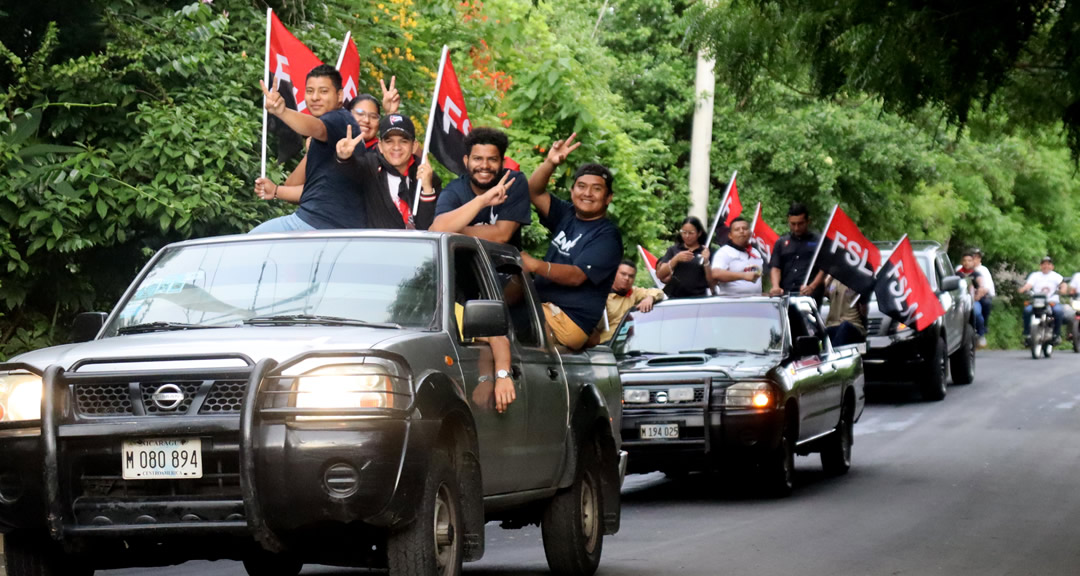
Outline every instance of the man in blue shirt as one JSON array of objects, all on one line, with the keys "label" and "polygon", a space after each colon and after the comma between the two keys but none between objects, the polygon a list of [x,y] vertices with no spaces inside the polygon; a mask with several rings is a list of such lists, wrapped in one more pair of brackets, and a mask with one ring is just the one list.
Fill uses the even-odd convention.
[{"label": "man in blue shirt", "polygon": [[580,166],[575,174],[570,203],[549,194],[546,189],[553,172],[580,143],[573,143],[576,133],[564,141],[558,141],[553,144],[544,162],[534,171],[529,180],[530,199],[539,214],[541,223],[552,232],[553,237],[544,260],[538,260],[522,252],[525,267],[534,275],[549,331],[557,343],[577,351],[584,348],[590,335],[602,319],[607,299],[623,254],[621,236],[615,224],[606,218],[607,208],[613,198],[613,175],[605,166],[591,163]]},{"label": "man in blue shirt", "polygon": [[464,146],[467,153],[463,161],[468,173],[453,181],[440,192],[435,212],[435,219],[430,228],[432,231],[461,233],[478,238],[509,244],[521,249],[521,227],[531,223],[528,182],[523,174],[514,170],[504,170],[503,163],[509,139],[503,132],[492,128],[479,127],[474,129],[465,137]]},{"label": "man in blue shirt", "polygon": [[312,138],[306,161],[304,192],[299,200],[299,208],[292,214],[270,220],[253,229],[251,233],[267,233],[317,229],[366,228],[368,224],[362,195],[346,173],[335,165],[335,144],[345,137],[349,128],[359,135],[360,127],[349,111],[342,109],[343,97],[341,75],[333,66],[322,65],[310,70],[306,80],[305,101],[311,116],[288,108],[276,88],[269,90],[260,80],[266,99],[265,106],[267,111],[280,119],[299,135]]}]

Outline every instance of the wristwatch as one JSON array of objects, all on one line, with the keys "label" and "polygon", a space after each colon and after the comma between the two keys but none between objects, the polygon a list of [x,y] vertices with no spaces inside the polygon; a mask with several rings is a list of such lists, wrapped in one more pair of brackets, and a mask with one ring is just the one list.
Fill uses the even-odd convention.
[{"label": "wristwatch", "polygon": [[502,369],[503,370],[498,370],[496,373],[496,379],[512,379],[509,371]]}]

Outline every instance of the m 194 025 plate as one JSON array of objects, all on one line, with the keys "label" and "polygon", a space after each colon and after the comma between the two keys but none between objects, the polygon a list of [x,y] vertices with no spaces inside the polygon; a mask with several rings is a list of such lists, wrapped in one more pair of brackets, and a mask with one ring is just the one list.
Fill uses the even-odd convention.
[{"label": "m 194 025 plate", "polygon": [[639,438],[643,440],[656,439],[679,439],[679,425],[675,423],[661,423],[657,424],[640,424]]}]

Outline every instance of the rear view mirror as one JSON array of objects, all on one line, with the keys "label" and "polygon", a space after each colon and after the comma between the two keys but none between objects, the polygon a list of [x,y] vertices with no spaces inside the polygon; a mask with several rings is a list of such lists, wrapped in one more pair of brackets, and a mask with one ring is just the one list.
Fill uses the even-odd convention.
[{"label": "rear view mirror", "polygon": [[819,340],[812,336],[800,336],[795,339],[794,351],[796,356],[801,358],[811,356],[818,356],[821,352],[821,344]]},{"label": "rear view mirror", "polygon": [[473,300],[465,303],[463,317],[462,336],[466,339],[472,339],[507,335],[509,330],[508,319],[509,315],[505,303],[500,300]]},{"label": "rear view mirror", "polygon": [[952,291],[957,289],[960,287],[961,277],[954,275],[946,277],[942,280],[942,291]]},{"label": "rear view mirror", "polygon": [[78,314],[74,321],[71,332],[71,343],[78,343],[87,342],[94,339],[104,325],[107,318],[107,314],[103,312],[88,312]]}]

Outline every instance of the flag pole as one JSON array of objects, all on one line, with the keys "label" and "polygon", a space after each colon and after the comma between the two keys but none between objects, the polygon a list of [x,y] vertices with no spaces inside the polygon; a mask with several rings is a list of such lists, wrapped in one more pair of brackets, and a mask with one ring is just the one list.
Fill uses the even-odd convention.
[{"label": "flag pole", "polygon": [[732,172],[733,173],[719,205],[717,213],[714,219],[705,243],[705,247],[711,247],[711,243],[720,219],[721,214],[730,194],[731,189],[735,182],[737,170]]},{"label": "flag pole", "polygon": [[[435,87],[432,98],[425,136],[421,159],[421,165],[427,161],[428,153],[434,127],[433,126],[439,92],[446,62],[448,58],[449,46],[444,44],[435,83]],[[413,210],[414,215],[418,212],[419,200],[420,194],[415,194]]]},{"label": "flag pole", "polygon": [[761,204],[762,203],[758,202],[755,211],[754,216],[752,220],[750,229],[751,237],[753,234],[756,229],[756,225],[760,216]]},{"label": "flag pole", "polygon": [[344,39],[337,63],[335,67],[336,69],[340,70],[341,65],[346,52],[346,50],[348,43],[351,38],[351,31],[347,31],[347,33]]},{"label": "flag pole", "polygon": [[828,231],[832,221],[839,206],[839,204],[835,204],[825,228],[823,230],[821,238],[820,238],[816,249],[808,269],[806,278],[802,285],[807,287],[814,269],[814,265],[826,238],[827,231]]},{"label": "flag pole", "polygon": [[[267,135],[268,113],[265,106],[266,102],[266,97],[264,93],[262,112],[261,156],[261,165],[260,176],[264,178],[266,177],[267,149]],[[264,84],[269,87],[270,81],[269,75],[270,73],[270,48],[271,26],[272,8],[267,8],[264,59]]]}]

